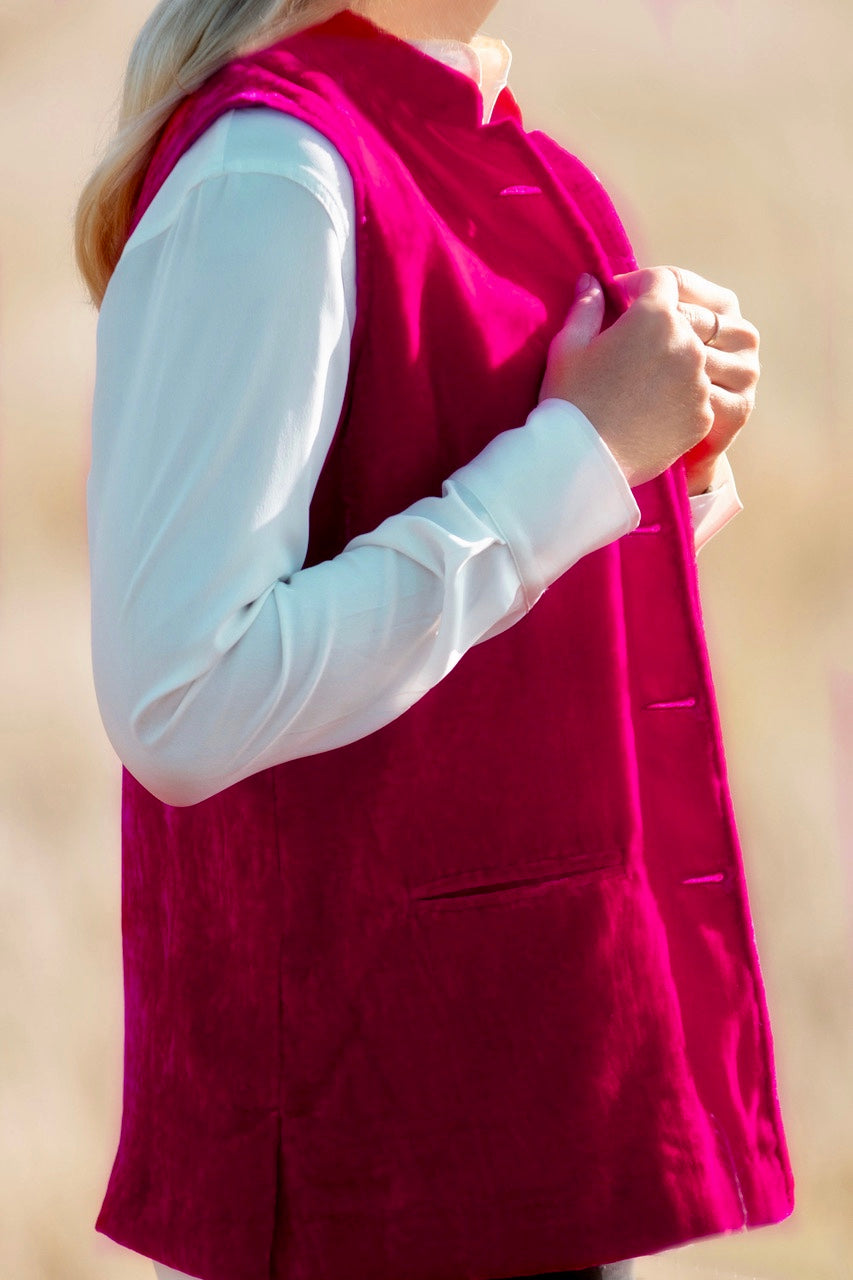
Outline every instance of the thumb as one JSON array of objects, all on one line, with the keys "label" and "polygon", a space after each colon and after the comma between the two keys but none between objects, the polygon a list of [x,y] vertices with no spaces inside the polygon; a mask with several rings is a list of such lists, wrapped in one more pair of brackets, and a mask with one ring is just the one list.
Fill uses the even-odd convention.
[{"label": "thumb", "polygon": [[597,278],[584,274],[578,282],[578,289],[564,326],[560,334],[561,345],[575,348],[587,346],[600,332],[605,310],[605,301],[603,292]]}]

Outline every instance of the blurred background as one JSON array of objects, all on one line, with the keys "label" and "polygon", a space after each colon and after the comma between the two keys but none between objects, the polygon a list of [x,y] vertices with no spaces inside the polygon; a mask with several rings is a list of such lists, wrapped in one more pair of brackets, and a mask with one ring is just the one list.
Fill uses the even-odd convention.
[{"label": "blurred background", "polygon": [[[514,52],[510,81],[529,128],[544,128],[593,167],[615,198],[641,264],[679,264],[733,289],[761,336],[762,377],[755,412],[729,454],[745,509],[699,553],[704,612],[776,1044],[779,1086],[799,1194],[794,1216],[778,1226],[702,1242],[642,1261],[638,1280],[842,1280],[853,1275],[853,608],[851,507],[853,355],[848,339],[853,303],[853,8],[840,0],[501,0],[481,30],[504,38]],[[119,1134],[122,1057],[119,800],[120,768],[98,718],[90,671],[85,496],[97,318],[72,261],[72,217],[78,193],[111,131],[130,43],[153,4],[134,0],[0,0],[0,820],[0,1274],[8,1280],[153,1280],[152,1264],[93,1231]]]}]

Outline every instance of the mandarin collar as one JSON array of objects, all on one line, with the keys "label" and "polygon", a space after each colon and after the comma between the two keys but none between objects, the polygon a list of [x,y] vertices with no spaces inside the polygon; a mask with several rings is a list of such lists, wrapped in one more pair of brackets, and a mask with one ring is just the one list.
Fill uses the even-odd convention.
[{"label": "mandarin collar", "polygon": [[[359,12],[344,7],[311,28],[314,32],[334,37],[339,35],[365,40],[365,61],[378,69],[385,58],[396,58],[401,80],[411,92],[418,115],[465,127],[493,129],[509,121],[522,125],[521,111],[507,82],[511,56],[510,48],[500,38],[479,33],[469,42],[447,39],[413,41],[404,39]],[[382,79],[377,76],[377,87],[382,90]]]},{"label": "mandarin collar", "polygon": [[483,102],[483,123],[489,122],[497,97],[507,84],[512,58],[511,50],[502,39],[478,32],[469,42],[448,38],[435,38],[423,40],[413,40],[407,41],[429,55],[438,59],[470,76],[480,89]]}]

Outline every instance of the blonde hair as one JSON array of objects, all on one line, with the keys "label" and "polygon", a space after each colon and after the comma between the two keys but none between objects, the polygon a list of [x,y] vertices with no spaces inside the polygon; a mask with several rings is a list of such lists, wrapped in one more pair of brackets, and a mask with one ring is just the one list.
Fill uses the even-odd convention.
[{"label": "blonde hair", "polygon": [[99,309],[108,283],[126,242],[135,203],[161,130],[180,101],[229,60],[248,53],[333,15],[344,7],[361,8],[361,0],[347,6],[340,0],[160,0],[134,41],[125,75],[117,127],[104,155],[82,189],[74,216],[74,251],[77,264],[95,307]]}]

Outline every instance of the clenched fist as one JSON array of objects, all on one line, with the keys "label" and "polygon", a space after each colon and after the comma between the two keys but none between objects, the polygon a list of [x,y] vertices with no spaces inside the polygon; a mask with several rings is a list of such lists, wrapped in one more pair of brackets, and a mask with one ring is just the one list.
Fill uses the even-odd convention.
[{"label": "clenched fist", "polygon": [[[705,371],[711,383],[710,400],[714,415],[713,425],[707,435],[683,454],[689,493],[699,493],[709,485],[718,457],[729,447],[749,418],[754,407],[760,371],[759,352],[760,335],[756,327],[742,316],[736,294],[687,269],[669,266],[655,270],[666,270],[674,275],[678,289],[678,308],[691,324],[698,336],[706,343],[715,329],[715,312],[720,324],[713,346],[705,346]],[[629,297],[638,296],[643,270],[615,275]]]},{"label": "clenched fist", "polygon": [[[684,458],[689,493],[696,494],[708,487],[719,455],[729,446],[752,412],[759,373],[757,329],[742,317],[736,295],[686,269],[663,266],[619,274],[613,278],[623,290],[629,307],[603,334],[604,297],[596,281],[578,295],[566,323],[551,342],[539,400],[557,396],[577,405],[601,434],[632,486],[658,475],[680,457]],[[714,346],[705,346],[717,329]]]}]

